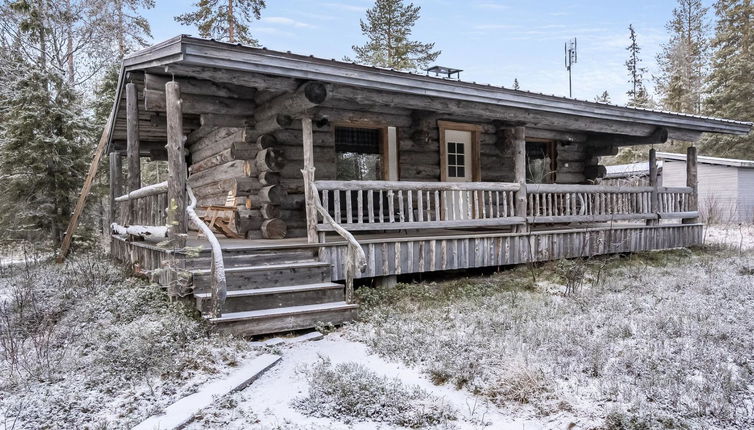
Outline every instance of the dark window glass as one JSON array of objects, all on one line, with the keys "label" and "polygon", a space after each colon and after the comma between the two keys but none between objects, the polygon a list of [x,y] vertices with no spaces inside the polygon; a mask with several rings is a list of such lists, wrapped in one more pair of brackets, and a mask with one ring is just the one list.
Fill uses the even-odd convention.
[{"label": "dark window glass", "polygon": [[555,178],[555,171],[554,160],[555,154],[554,143],[550,142],[526,142],[526,168],[527,182],[532,183],[553,183]]},{"label": "dark window glass", "polygon": [[336,180],[382,180],[382,157],[380,149],[381,137],[381,131],[377,129],[342,127],[336,127],[335,132],[336,167]]}]

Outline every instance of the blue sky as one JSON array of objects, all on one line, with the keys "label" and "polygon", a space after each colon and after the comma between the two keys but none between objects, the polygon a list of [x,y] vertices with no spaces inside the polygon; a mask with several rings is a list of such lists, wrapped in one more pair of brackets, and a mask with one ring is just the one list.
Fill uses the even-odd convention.
[{"label": "blue sky", "polygon": [[[442,52],[437,64],[463,69],[462,80],[510,87],[517,77],[522,89],[558,95],[568,95],[568,77],[563,64],[563,45],[569,38],[578,37],[579,59],[573,69],[574,97],[590,100],[607,89],[615,103],[625,103],[628,85],[625,65],[629,23],[633,24],[637,31],[645,65],[651,73],[656,72],[655,57],[667,35],[664,27],[676,2],[672,0],[580,0],[566,1],[544,0],[414,0],[422,8],[421,17],[414,30],[414,40],[433,41]],[[369,0],[269,0],[261,21],[252,24],[253,35],[267,48],[336,59],[352,54],[351,45],[364,43],[358,23],[373,2]],[[151,23],[155,42],[180,34],[197,34],[195,28],[180,25],[173,20],[173,15],[189,10],[190,0],[157,0],[157,7],[143,13]],[[705,0],[708,7],[713,0]]]}]

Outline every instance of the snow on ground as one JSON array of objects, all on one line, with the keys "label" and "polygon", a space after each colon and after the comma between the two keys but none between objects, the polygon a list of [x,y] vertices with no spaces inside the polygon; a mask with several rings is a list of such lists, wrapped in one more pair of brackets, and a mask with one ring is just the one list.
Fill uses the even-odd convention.
[{"label": "snow on ground", "polygon": [[705,228],[704,238],[705,244],[727,245],[737,250],[749,250],[754,249],[754,224],[716,224],[707,226]]},{"label": "snow on ground", "polygon": [[[369,421],[355,421],[348,423],[325,418],[308,417],[290,405],[293,399],[305,395],[308,388],[304,373],[307,366],[311,366],[324,358],[331,360],[333,364],[352,362],[358,363],[381,376],[395,377],[407,385],[416,386],[442,399],[458,411],[458,420],[447,422],[447,428],[470,429],[484,428],[491,424],[494,429],[509,430],[566,429],[573,418],[567,415],[550,417],[545,421],[530,419],[512,418],[499,408],[465,390],[457,390],[451,385],[435,385],[420,371],[396,362],[389,361],[369,351],[365,344],[350,340],[341,333],[335,332],[326,336],[324,340],[277,347],[277,351],[282,354],[283,360],[275,367],[234,398],[233,407],[228,409],[218,408],[206,412],[204,419],[199,419],[185,429],[198,430],[221,424],[224,429],[270,428],[295,429],[299,428],[371,430],[377,428],[386,429],[397,428],[386,424]],[[247,411],[242,415],[239,410]]]}]

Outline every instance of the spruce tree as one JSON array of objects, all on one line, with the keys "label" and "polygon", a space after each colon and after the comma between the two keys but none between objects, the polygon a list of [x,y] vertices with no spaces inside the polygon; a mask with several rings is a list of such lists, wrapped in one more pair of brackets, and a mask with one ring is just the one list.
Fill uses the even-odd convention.
[{"label": "spruce tree", "polygon": [[630,43],[627,49],[629,57],[625,64],[627,68],[629,76],[629,83],[632,87],[626,92],[629,97],[628,106],[637,107],[647,107],[649,104],[649,96],[644,85],[644,74],[647,69],[641,66],[642,61],[640,57],[641,48],[639,46],[637,40],[637,35],[633,25],[629,25],[629,33]]},{"label": "spruce tree", "polygon": [[704,82],[707,72],[709,60],[708,25],[706,21],[707,8],[703,6],[701,0],[678,0],[678,5],[673,11],[672,19],[665,25],[670,35],[668,42],[664,44],[662,50],[657,59],[660,70],[656,86],[663,108],[671,111],[700,114]]},{"label": "spruce tree", "polygon": [[[754,68],[754,3],[750,0],[719,0],[714,6],[717,19],[715,34],[711,42],[713,51],[712,68],[708,81],[709,96],[705,101],[706,114],[713,116],[754,122],[754,79],[752,75]],[[707,136],[701,145],[705,154],[727,157],[753,158],[754,146],[754,133],[744,136],[715,135]]]},{"label": "spruce tree", "polygon": [[514,90],[519,90],[520,88],[519,82],[517,78],[514,78],[513,87]]},{"label": "spruce tree", "polygon": [[3,198],[0,202],[0,223],[7,235],[15,233],[24,236],[33,231],[45,231],[56,245],[60,242],[72,210],[72,204],[86,171],[91,140],[91,130],[81,110],[77,95],[60,75],[47,72],[31,64],[23,63],[18,66],[17,74],[10,84],[4,121],[0,127],[0,171],[3,177],[2,187]]},{"label": "spruce tree", "polygon": [[606,103],[611,103],[611,98],[608,92],[608,91],[605,90],[601,95],[595,97],[594,100],[595,102]]},{"label": "spruce tree", "polygon": [[176,22],[186,25],[197,25],[201,37],[212,38],[233,43],[237,42],[251,46],[259,46],[258,41],[251,36],[249,27],[252,21],[260,18],[262,9],[266,7],[265,0],[200,0],[193,5],[197,10],[175,17]]},{"label": "spruce tree", "polygon": [[406,71],[424,69],[440,55],[441,51],[434,51],[435,43],[426,43],[410,40],[412,29],[419,18],[421,8],[411,3],[405,5],[402,0],[376,0],[374,5],[371,9],[367,10],[366,21],[360,20],[361,31],[368,39],[367,43],[362,46],[353,46],[357,62],[374,66]]}]

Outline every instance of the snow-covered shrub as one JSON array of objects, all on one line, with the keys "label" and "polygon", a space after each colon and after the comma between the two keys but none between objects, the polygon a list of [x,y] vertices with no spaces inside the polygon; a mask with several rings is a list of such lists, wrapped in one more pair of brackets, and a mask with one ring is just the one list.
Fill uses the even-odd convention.
[{"label": "snow-covered shrub", "polygon": [[58,428],[129,428],[155,411],[190,393],[211,376],[235,364],[249,353],[245,342],[211,334],[192,306],[179,302],[171,302],[161,287],[128,277],[104,258],[88,255],[78,255],[62,266],[46,263],[7,272],[0,276],[0,372],[0,409],[8,422],[15,421],[15,429]]},{"label": "snow-covered shrub", "polygon": [[601,267],[603,282],[585,282],[577,295],[562,295],[563,288],[545,288],[541,275],[533,289],[525,286],[529,274],[519,269],[476,279],[434,284],[400,284],[390,291],[357,292],[362,301],[361,321],[347,330],[378,354],[424,369],[437,384],[447,382],[485,396],[502,406],[514,407],[521,402],[529,402],[537,412],[556,410],[558,402],[566,399],[576,412],[604,414],[614,405],[624,411],[642,411],[641,420],[654,429],[672,421],[675,428],[754,428],[754,335],[754,277],[748,274],[752,256],[679,250],[668,252],[654,252],[617,259],[606,265],[590,265],[585,276],[595,279],[594,267]]},{"label": "snow-covered shrub", "polygon": [[407,386],[398,379],[380,376],[355,362],[341,363],[333,366],[329,359],[323,358],[306,371],[309,384],[308,395],[294,399],[293,406],[310,416],[333,418],[348,422],[352,420],[368,420],[415,428],[435,425],[456,419],[457,411],[440,399],[415,386]]}]

